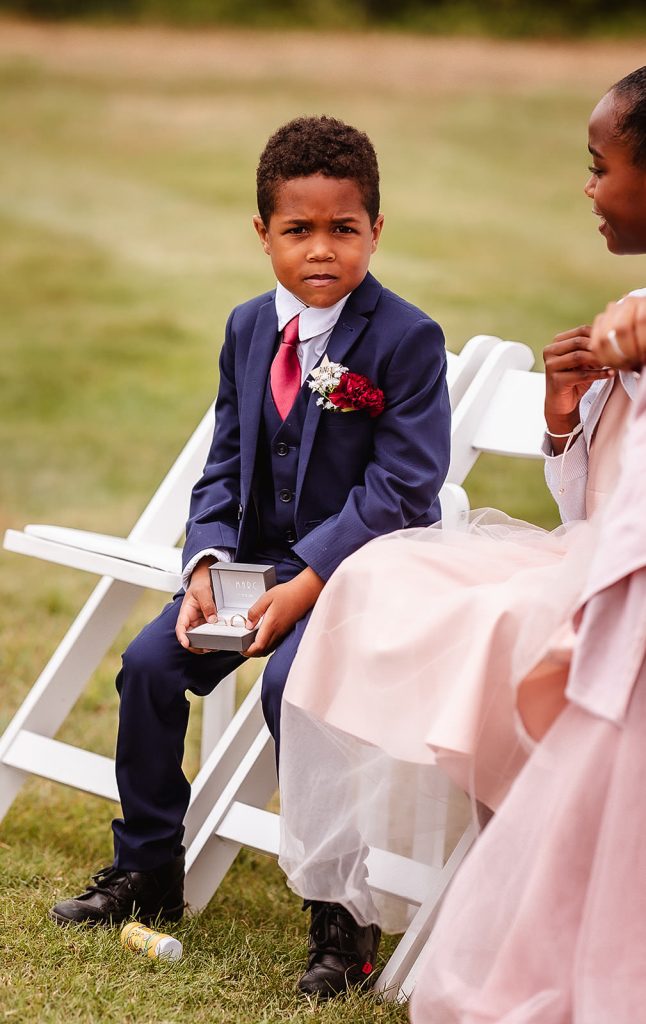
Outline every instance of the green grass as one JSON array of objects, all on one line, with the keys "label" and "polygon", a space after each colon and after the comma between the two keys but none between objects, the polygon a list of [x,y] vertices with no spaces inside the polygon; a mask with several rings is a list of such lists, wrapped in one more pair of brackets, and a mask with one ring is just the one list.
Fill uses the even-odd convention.
[{"label": "green grass", "polygon": [[[187,59],[192,36],[163,33],[152,47],[137,35],[81,36],[79,45],[46,36],[0,46],[0,391],[0,528],[41,521],[126,533],[211,399],[217,386],[217,353],[230,306],[272,285],[269,266],[252,233],[254,163],[269,130],[298,113],[327,111],[360,125],[374,137],[381,159],[386,227],[373,269],[387,284],[430,311],[444,326],[451,349],[481,331],[529,341],[537,353],[555,332],[588,320],[608,300],[643,282],[645,264],[614,259],[605,252],[584,198],[587,114],[609,82],[635,65],[634,52],[618,47],[590,70],[590,50],[572,47],[560,73],[541,78],[544,48],[528,49],[513,89],[497,73],[518,51],[499,48],[451,76],[406,37],[351,38],[228,34],[222,43],[195,37],[199,60]],[[0,969],[0,1018],[22,1022],[245,1022],[308,1020],[312,1011],[293,1000],[293,985],[302,960],[306,924],[276,865],[260,856],[242,855],[205,914],[174,929],[187,948],[183,962],[169,969],[123,953],[114,933],[60,932],[44,916],[55,897],[80,890],[90,872],[110,859],[109,805],[32,779],[1,826],[0,903],[3,953]],[[1,554],[0,730],[5,726],[94,584],[80,573]],[[162,603],[159,595],[144,599],[60,733],[61,738],[109,755],[114,747],[116,704],[113,681],[122,646]],[[473,505],[492,504],[549,526],[557,520],[537,463],[522,465],[484,459],[467,483]],[[405,1009],[359,999],[316,1012],[324,1021],[404,1021]],[[196,706],[187,753],[188,772],[196,771],[199,713]],[[91,58],[80,43],[94,39]]]}]

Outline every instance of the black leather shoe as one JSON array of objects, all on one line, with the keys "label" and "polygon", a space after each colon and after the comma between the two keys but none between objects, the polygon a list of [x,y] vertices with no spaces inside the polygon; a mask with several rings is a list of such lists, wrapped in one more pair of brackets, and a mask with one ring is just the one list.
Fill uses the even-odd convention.
[{"label": "black leather shoe", "polygon": [[106,867],[93,876],[93,883],[80,896],[57,903],[49,912],[50,918],[60,925],[74,924],[99,925],[115,925],[132,918],[147,924],[161,918],[171,921],[179,921],[183,915],[184,855],[152,871],[141,872],[120,870],[112,866]]},{"label": "black leather shoe", "polygon": [[375,925],[360,927],[347,910],[338,904],[305,901],[303,910],[310,906],[312,918],[309,934],[309,953],[307,969],[298,982],[298,990],[305,995],[328,999],[345,992],[352,987],[369,987],[374,980],[375,961],[381,936],[380,929]]}]

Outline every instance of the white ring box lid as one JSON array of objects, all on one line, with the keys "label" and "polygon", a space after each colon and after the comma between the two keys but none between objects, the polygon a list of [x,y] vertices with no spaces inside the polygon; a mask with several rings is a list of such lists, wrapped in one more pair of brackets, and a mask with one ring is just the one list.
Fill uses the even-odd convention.
[{"label": "white ring box lid", "polygon": [[[211,577],[214,597],[219,617],[229,620],[235,615],[246,617],[249,609],[265,592],[276,584],[275,566],[249,563],[229,563],[221,562],[211,566]],[[197,648],[212,649],[245,650],[251,643],[257,632],[257,628],[250,630],[237,619],[236,624],[232,626],[221,620],[215,623],[206,623],[187,632],[191,644]]]}]

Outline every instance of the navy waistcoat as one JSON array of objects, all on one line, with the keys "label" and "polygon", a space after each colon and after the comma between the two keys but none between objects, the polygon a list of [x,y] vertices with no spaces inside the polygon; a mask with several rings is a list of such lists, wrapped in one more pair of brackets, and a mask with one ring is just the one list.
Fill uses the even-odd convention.
[{"label": "navy waistcoat", "polygon": [[295,492],[301,439],[308,403],[312,393],[307,384],[303,385],[286,420],[282,421],[273,400],[268,377],[264,396],[262,421],[257,452],[255,500],[258,513],[259,547],[265,551],[289,550],[297,540],[294,519]]}]

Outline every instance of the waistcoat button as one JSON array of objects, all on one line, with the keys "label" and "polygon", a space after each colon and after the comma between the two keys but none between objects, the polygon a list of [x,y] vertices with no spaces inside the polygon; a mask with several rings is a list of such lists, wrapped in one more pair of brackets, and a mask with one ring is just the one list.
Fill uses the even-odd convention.
[{"label": "waistcoat button", "polygon": [[292,500],[293,494],[290,490],[285,488],[280,490],[278,495],[281,502],[288,503]]},{"label": "waistcoat button", "polygon": [[289,451],[289,446],[283,442],[279,442],[275,447],[275,454],[279,456],[284,456],[288,455]]},{"label": "waistcoat button", "polygon": [[287,543],[291,545],[295,543],[297,539],[294,531],[290,529],[286,531],[285,535],[285,539]]}]

